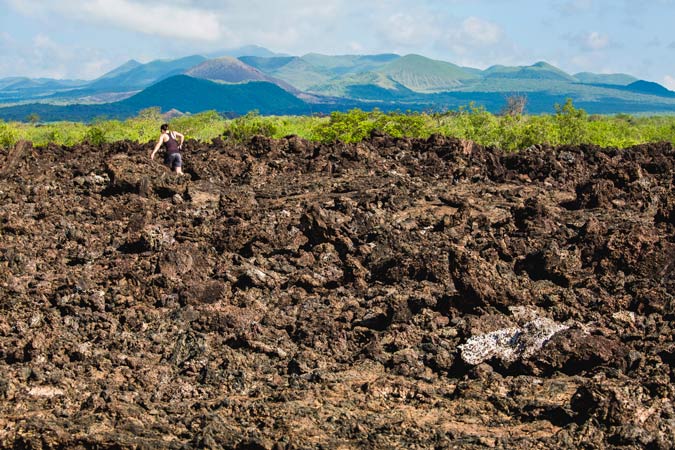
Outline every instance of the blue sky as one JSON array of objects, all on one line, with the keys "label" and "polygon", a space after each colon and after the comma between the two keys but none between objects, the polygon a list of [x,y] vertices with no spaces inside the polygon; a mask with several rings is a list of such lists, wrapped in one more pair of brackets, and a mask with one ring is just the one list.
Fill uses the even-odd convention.
[{"label": "blue sky", "polygon": [[0,77],[19,76],[92,79],[133,58],[143,62],[160,58],[171,58],[234,48],[254,44],[279,52],[297,55],[313,52],[329,54],[416,53],[461,65],[484,68],[494,64],[527,65],[544,60],[569,72],[626,73],[675,88],[675,0],[444,0],[324,0],[320,1],[298,0],[277,1],[247,0],[0,0]]}]

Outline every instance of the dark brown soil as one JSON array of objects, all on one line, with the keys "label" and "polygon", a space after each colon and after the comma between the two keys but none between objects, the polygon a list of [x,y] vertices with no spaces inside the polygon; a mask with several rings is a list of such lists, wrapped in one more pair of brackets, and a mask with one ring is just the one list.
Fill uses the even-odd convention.
[{"label": "dark brown soil", "polygon": [[291,137],[280,140],[254,139],[245,146],[188,142],[184,178],[147,159],[151,146],[121,142],[110,146],[36,149],[24,142],[0,156],[0,448],[224,448],[228,449],[387,448],[638,448],[671,449],[675,440],[675,343],[673,339],[675,311],[675,151],[669,142],[618,150],[593,147],[534,147],[515,154],[504,154],[463,141],[436,136],[425,141],[374,136],[363,143],[323,145]]}]

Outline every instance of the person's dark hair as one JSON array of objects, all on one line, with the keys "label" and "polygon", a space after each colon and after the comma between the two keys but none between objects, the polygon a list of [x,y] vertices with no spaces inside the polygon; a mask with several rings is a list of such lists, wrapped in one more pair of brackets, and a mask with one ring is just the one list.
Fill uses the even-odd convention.
[{"label": "person's dark hair", "polygon": [[160,128],[161,131],[165,131],[168,130],[169,125],[165,123],[166,124],[162,124]]}]

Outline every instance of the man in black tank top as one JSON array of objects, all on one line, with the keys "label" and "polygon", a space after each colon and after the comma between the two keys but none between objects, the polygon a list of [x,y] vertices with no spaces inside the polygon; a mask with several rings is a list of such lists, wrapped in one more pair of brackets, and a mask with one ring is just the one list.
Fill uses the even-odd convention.
[{"label": "man in black tank top", "polygon": [[155,147],[150,156],[150,159],[153,160],[155,155],[161,146],[164,145],[166,151],[164,161],[164,163],[178,174],[183,174],[182,169],[182,157],[180,153],[184,139],[184,136],[180,133],[173,131],[169,131],[167,123],[160,126],[161,134]]}]

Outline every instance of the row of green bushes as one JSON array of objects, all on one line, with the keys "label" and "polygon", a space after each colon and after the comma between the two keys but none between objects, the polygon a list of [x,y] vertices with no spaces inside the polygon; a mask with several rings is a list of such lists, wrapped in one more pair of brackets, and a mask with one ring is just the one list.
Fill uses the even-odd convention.
[{"label": "row of green bushes", "polygon": [[[170,121],[171,128],[180,131],[188,137],[206,142],[218,137],[237,142],[245,142],[256,134],[277,138],[294,134],[307,139],[324,142],[336,141],[357,142],[377,131],[396,137],[416,137],[425,138],[435,133],[472,140],[487,146],[495,146],[511,151],[546,143],[553,145],[589,143],[605,147],[623,147],[652,141],[669,141],[675,143],[675,117],[669,116],[635,117],[627,115],[603,116],[591,116],[568,101],[563,105],[556,105],[554,114],[545,115],[494,115],[482,108],[473,106],[443,113],[387,113],[377,110],[368,112],[357,109],[346,112],[334,112],[329,117],[291,116],[263,116],[253,113],[234,119],[225,119],[213,111],[175,118]],[[37,147],[51,143],[70,146],[84,142],[95,145],[122,140],[130,140],[143,143],[158,139],[159,126],[163,121],[159,109],[151,108],[128,120],[96,120],[90,124],[63,122],[43,124],[37,123],[0,122],[0,147],[9,148],[20,139],[31,140]]]}]

